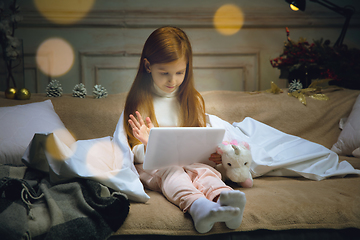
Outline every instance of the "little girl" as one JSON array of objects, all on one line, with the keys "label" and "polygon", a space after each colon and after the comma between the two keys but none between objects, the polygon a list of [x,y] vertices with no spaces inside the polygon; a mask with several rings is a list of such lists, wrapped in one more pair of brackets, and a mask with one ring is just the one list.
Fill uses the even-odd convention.
[{"label": "little girl", "polygon": [[143,49],[137,74],[127,97],[123,116],[129,116],[129,120],[124,118],[124,125],[130,146],[134,154],[134,160],[142,182],[149,189],[162,192],[167,199],[178,206],[184,212],[189,212],[193,219],[195,228],[198,232],[203,233],[210,231],[216,222],[224,222],[228,228],[235,229],[240,226],[246,201],[245,194],[229,187],[222,181],[220,173],[210,166],[198,163],[183,167],[174,166],[152,171],[145,171],[142,166],[148,140],[149,132],[152,127],[168,127],[172,126],[185,127],[206,127],[206,122],[204,100],[194,86],[192,62],[192,50],[188,37],[181,29],[174,27],[163,27],[154,31],[146,41]]}]

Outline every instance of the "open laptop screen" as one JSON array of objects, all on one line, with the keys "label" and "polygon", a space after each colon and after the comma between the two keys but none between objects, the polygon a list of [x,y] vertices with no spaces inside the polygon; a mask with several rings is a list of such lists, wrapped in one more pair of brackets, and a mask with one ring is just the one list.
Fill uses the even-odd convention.
[{"label": "open laptop screen", "polygon": [[211,164],[212,162],[208,160],[211,154],[215,152],[217,147],[223,140],[226,129],[206,127],[153,127],[150,131],[143,167],[145,170],[158,169],[173,165],[183,166],[198,162]]}]

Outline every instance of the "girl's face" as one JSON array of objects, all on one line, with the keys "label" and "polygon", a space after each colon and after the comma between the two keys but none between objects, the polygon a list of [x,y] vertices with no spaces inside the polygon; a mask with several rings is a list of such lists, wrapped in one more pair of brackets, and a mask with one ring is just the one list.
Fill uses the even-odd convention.
[{"label": "girl's face", "polygon": [[182,83],[184,80],[186,71],[187,63],[185,59],[185,57],[184,57],[180,59],[169,63],[156,64],[150,65],[148,63],[148,70],[150,70],[154,83],[163,91],[167,93],[171,93],[175,91]]}]

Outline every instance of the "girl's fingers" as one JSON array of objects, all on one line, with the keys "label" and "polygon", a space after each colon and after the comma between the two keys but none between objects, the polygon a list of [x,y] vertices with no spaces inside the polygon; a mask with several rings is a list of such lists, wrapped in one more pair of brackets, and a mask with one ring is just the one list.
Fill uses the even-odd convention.
[{"label": "girl's fingers", "polygon": [[129,118],[128,122],[132,128],[134,128],[134,124],[132,120],[130,119]]},{"label": "girl's fingers", "polygon": [[222,158],[220,154],[214,153],[210,156],[209,160],[215,163],[216,164],[221,164],[222,162]]},{"label": "girl's fingers", "polygon": [[131,125],[138,128],[140,128],[141,125],[139,123],[135,117],[131,114],[130,115],[130,119],[133,121],[131,122],[135,125]]},{"label": "girl's fingers", "polygon": [[144,122],[142,118],[140,113],[137,111],[136,112],[137,117],[139,120],[140,126],[144,125]]},{"label": "girl's fingers", "polygon": [[150,118],[148,117],[147,116],[146,120],[148,128],[151,129],[153,127],[155,126],[153,125]]},{"label": "girl's fingers", "polygon": [[131,119],[130,119],[128,121],[130,125],[133,129],[138,127],[136,125]]}]

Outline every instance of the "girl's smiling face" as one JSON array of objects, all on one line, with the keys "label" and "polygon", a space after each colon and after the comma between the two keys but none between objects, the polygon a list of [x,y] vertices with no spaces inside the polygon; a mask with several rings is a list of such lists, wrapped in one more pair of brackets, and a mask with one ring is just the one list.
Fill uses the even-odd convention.
[{"label": "girl's smiling face", "polygon": [[150,65],[148,61],[145,58],[145,65],[151,72],[152,77],[155,84],[163,91],[167,93],[172,93],[181,85],[184,80],[187,66],[187,62],[185,61],[185,57],[180,59],[169,63],[165,63],[157,64]]}]

